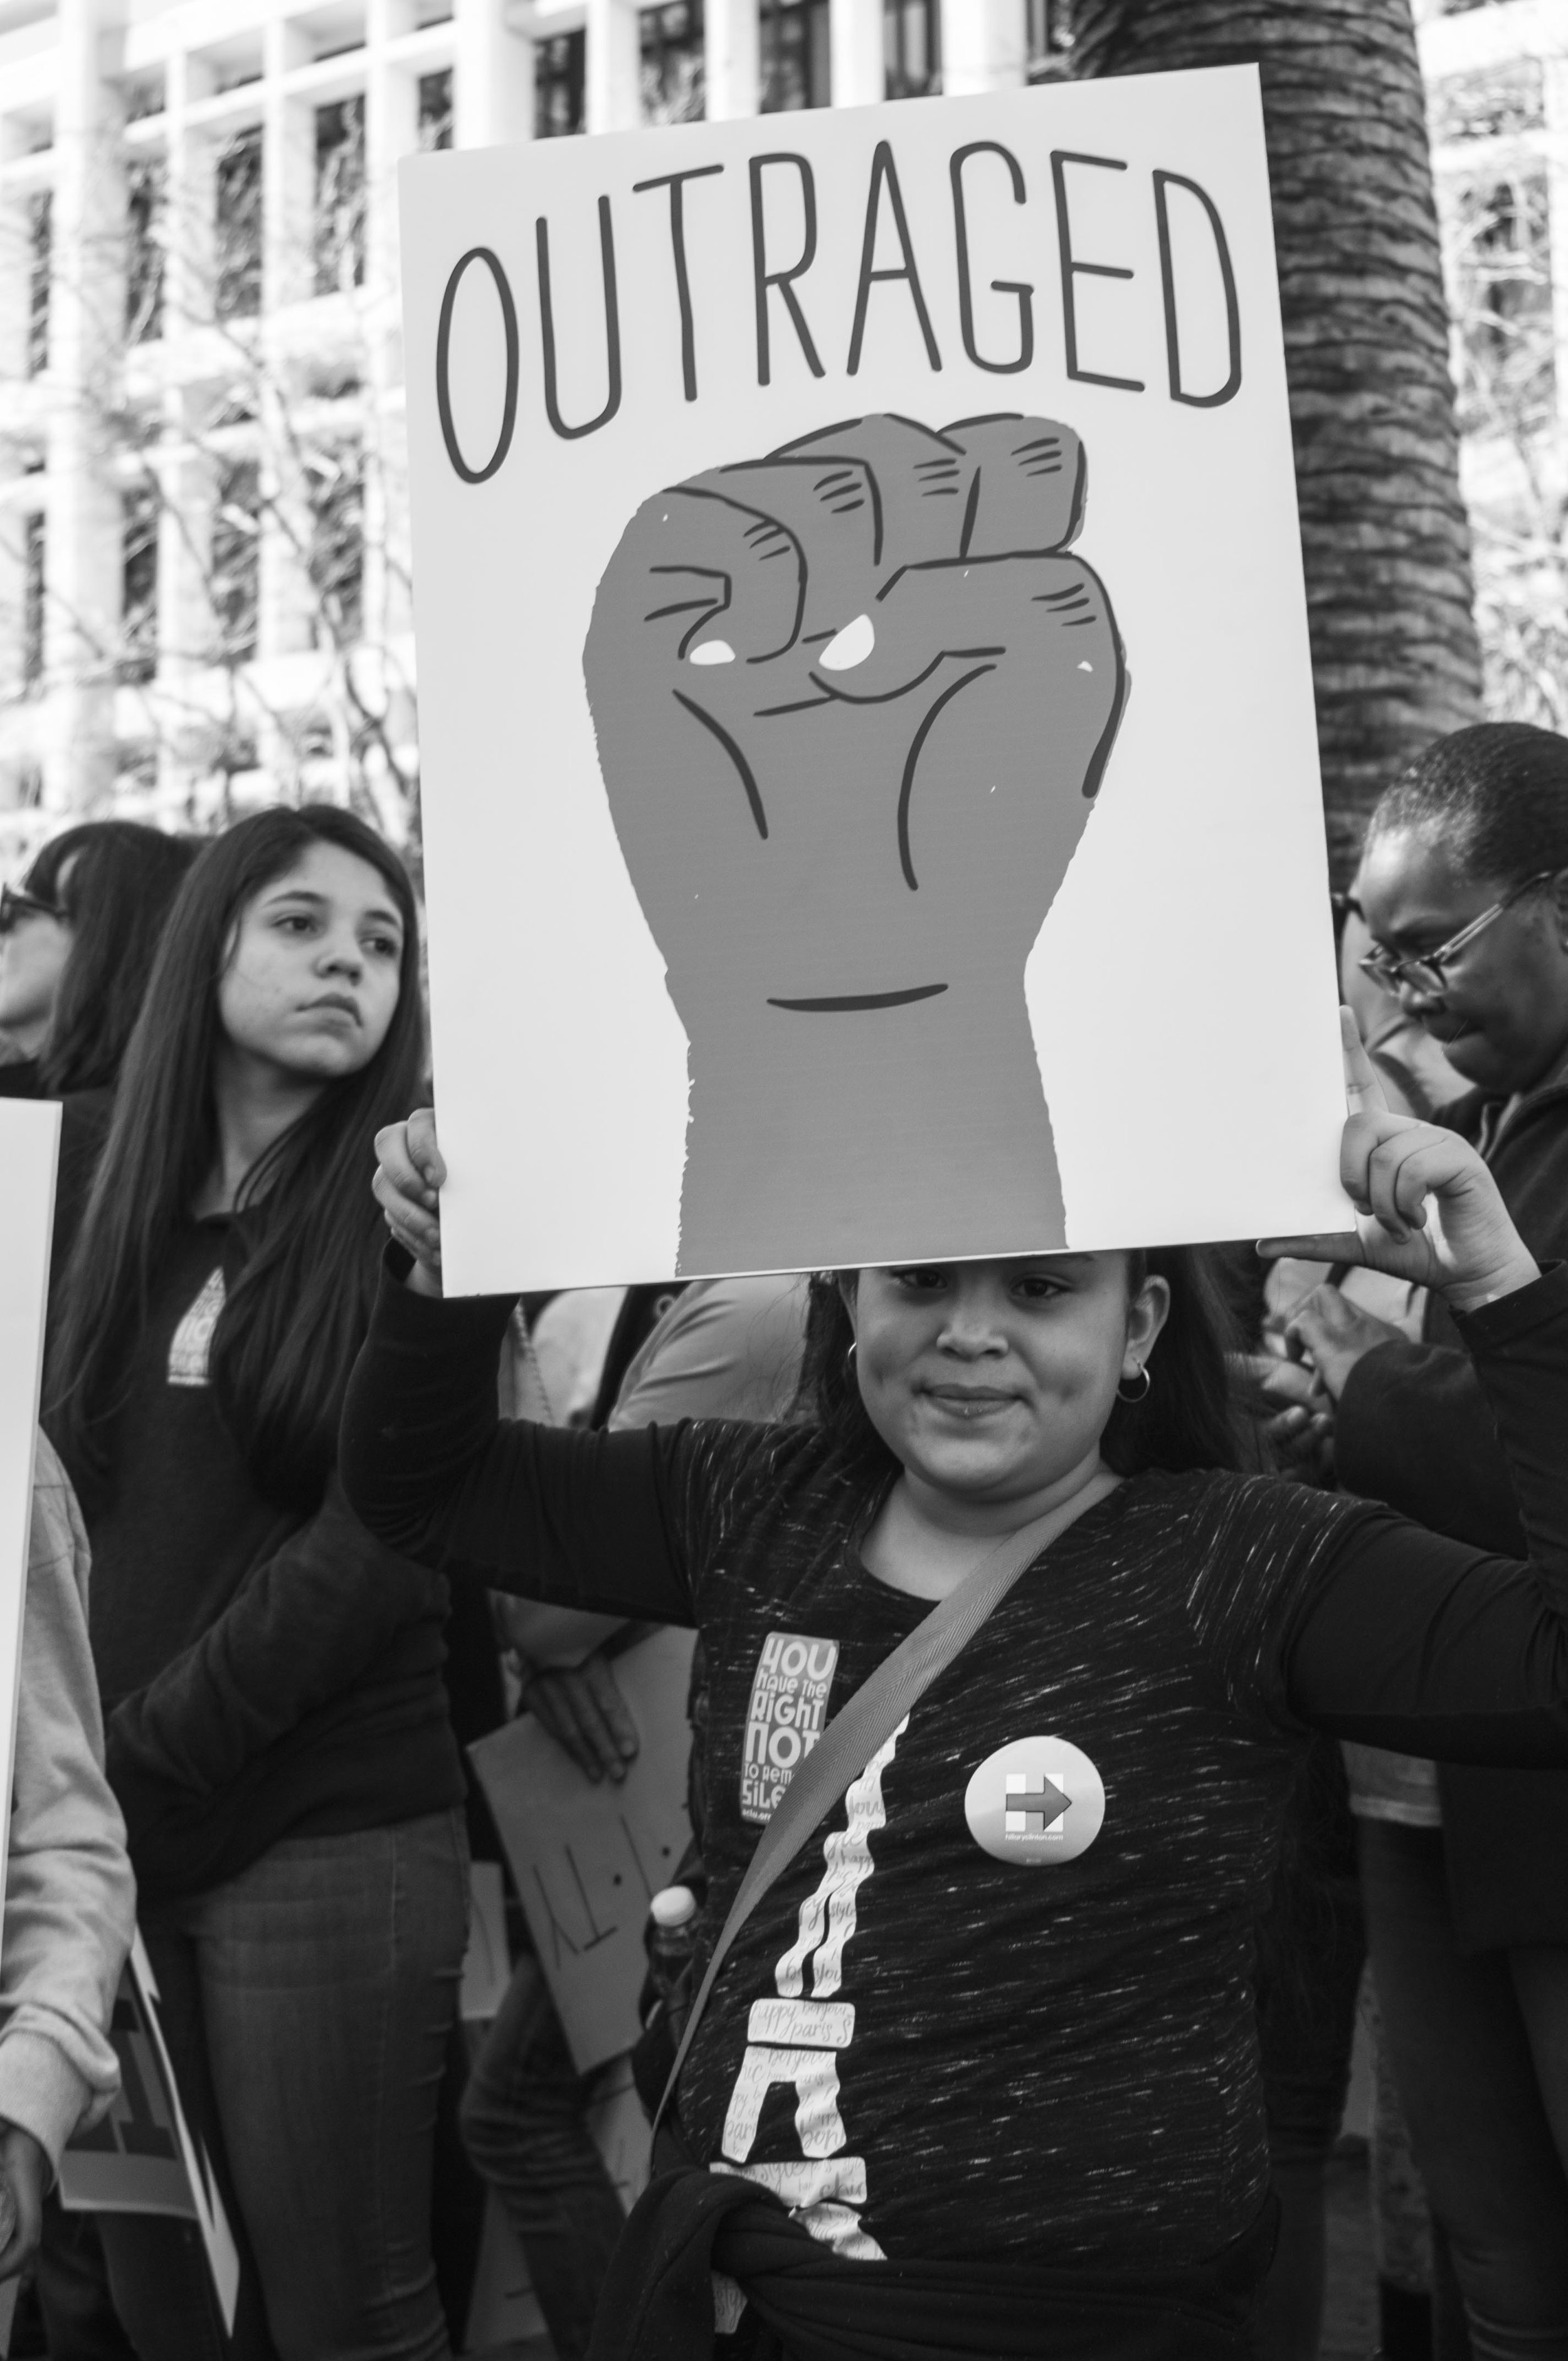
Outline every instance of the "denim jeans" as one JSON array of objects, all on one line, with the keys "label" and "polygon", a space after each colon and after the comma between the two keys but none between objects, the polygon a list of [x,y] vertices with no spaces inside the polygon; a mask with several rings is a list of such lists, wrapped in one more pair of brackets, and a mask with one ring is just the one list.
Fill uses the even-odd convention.
[{"label": "denim jeans", "polygon": [[390,1827],[281,1841],[236,1878],[195,1897],[146,1910],[140,1923],[160,1993],[160,2014],[183,2101],[213,2159],[243,2255],[242,2306],[232,2345],[223,2337],[199,2243],[191,2225],[133,2215],[100,2216],[115,2307],[145,2361],[448,2361],[450,2349],[430,2251],[431,2163],[436,2105],[467,1930],[466,1841],[459,1811]]},{"label": "denim jeans", "polygon": [[577,2076],[537,1960],[522,1957],[473,2070],[460,2112],[464,2141],[474,2167],[499,2192],[527,2258],[532,2287],[560,2361],[580,2361],[587,2352],[600,2289],[625,2222],[620,2201],[585,2122],[586,2079]]},{"label": "denim jeans", "polygon": [[1458,1949],[1448,1897],[1441,1832],[1365,1820],[1359,1825],[1364,1897],[1385,2041],[1433,2216],[1446,2235],[1465,2305],[1475,2361],[1568,2361],[1568,1949],[1536,1946],[1468,1956]]}]

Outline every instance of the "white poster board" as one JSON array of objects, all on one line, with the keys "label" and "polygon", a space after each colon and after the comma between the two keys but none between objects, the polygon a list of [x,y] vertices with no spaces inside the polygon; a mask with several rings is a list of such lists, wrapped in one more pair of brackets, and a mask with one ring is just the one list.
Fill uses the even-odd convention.
[{"label": "white poster board", "polygon": [[533,1944],[579,2073],[586,2073],[633,2047],[641,2031],[636,2005],[646,1969],[643,1935],[651,1894],[672,1883],[691,1834],[685,1804],[689,1731],[685,1712],[695,1635],[667,1627],[614,1658],[614,1677],[639,1734],[640,1751],[622,1783],[591,1783],[532,1715],[525,1715],[467,1749],[499,1831]]},{"label": "white poster board", "polygon": [[411,159],[401,169],[403,275],[434,1048],[445,1159],[445,1280],[455,1292],[1336,1228],[1345,1218],[1334,1170],[1343,1106],[1313,703],[1261,107],[1254,69],[1232,68]]},{"label": "white poster board", "polygon": [[0,1266],[0,1887],[3,1891],[10,1825],[16,1722],[30,1532],[35,1450],[40,1390],[60,1110],[55,1103],[0,1099],[0,1154],[6,1178],[7,1251]]},{"label": "white poster board", "polygon": [[160,2024],[157,1982],[138,1929],[122,1975],[110,2031],[122,2071],[122,2088],[110,2112],[96,2126],[74,2136],[62,2155],[59,2186],[61,2205],[68,2211],[122,2212],[190,2219],[198,2226],[225,2329],[233,2333],[241,2270],[234,2236],[204,2145],[192,2132],[181,2101]]}]

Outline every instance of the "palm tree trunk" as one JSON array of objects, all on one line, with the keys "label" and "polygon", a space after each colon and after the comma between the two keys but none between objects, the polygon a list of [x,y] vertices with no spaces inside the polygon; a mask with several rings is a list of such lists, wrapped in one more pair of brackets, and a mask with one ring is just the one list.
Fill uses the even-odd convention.
[{"label": "palm tree trunk", "polygon": [[1473,615],[1468,531],[1459,492],[1453,388],[1426,121],[1409,0],[1075,0],[1073,75],[1091,77],[1255,61],[1262,73],[1331,861],[1339,884],[1353,869],[1363,818],[1383,786],[1434,736],[1479,718],[1480,661]]}]

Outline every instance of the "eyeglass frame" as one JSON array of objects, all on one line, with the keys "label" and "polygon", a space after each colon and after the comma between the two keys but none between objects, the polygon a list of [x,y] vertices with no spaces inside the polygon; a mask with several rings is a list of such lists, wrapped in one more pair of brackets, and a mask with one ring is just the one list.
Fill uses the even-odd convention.
[{"label": "eyeglass frame", "polygon": [[1398,958],[1379,948],[1361,957],[1357,963],[1362,972],[1386,990],[1398,991],[1407,981],[1425,989],[1442,990],[1447,981],[1444,971],[1486,929],[1509,908],[1531,892],[1564,873],[1555,869],[1537,873],[1519,884],[1431,952]]},{"label": "eyeglass frame", "polygon": [[0,884],[0,939],[8,935],[21,917],[41,915],[63,923],[66,914],[60,907],[20,888]]}]

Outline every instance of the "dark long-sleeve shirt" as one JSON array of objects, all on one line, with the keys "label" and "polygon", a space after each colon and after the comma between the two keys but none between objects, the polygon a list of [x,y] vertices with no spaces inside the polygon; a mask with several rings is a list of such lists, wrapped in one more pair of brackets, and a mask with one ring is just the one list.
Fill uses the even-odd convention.
[{"label": "dark long-sleeve shirt", "polygon": [[90,1486],[91,1636],[107,1719],[109,1775],[126,1812],[138,1882],[151,1894],[196,1890],[236,1873],[281,1837],[387,1825],[461,1801],[461,1775],[441,1679],[445,1587],[439,1576],[389,1551],[351,1513],[334,1479],[316,1515],[284,1510],[260,1494],[207,1383],[207,1355],[225,1283],[244,1256],[237,1226],[221,1219],[181,1225],[134,1352],[124,1404],[111,1431],[109,1482]]},{"label": "dark long-sleeve shirt", "polygon": [[[1533,1556],[1509,1563],[1420,1532],[1385,1510],[1226,1472],[1135,1477],[1054,1543],[883,1748],[748,1922],[720,1978],[682,2081],[681,2122],[697,2158],[762,2180],[840,2252],[1091,2257],[1114,2248],[1135,2268],[1182,2265],[1240,2235],[1260,2204],[1267,2173],[1250,1990],[1252,1925],[1267,1894],[1283,1804],[1309,1725],[1464,1760],[1568,1763],[1568,1485],[1559,1444],[1568,1409],[1568,1273],[1557,1270],[1464,1323],[1511,1455]],[[386,1285],[350,1393],[343,1438],[344,1477],[356,1509],[383,1541],[456,1576],[605,1611],[699,1626],[710,1663],[707,1932],[723,1923],[757,1834],[745,1805],[759,1680],[792,1639],[828,1668],[835,1711],[927,1609],[870,1576],[859,1550],[886,1478],[842,1469],[817,1431],[698,1423],[609,1436],[497,1424],[491,1375],[505,1305],[432,1302]],[[1099,1773],[1105,1820],[1091,1844],[1023,1865],[981,1849],[965,1807],[998,1749],[1032,1737],[1067,1742]]]},{"label": "dark long-sleeve shirt", "polygon": [[[1346,1490],[1389,1505],[1424,1525],[1486,1550],[1515,1556],[1525,1544],[1508,1463],[1482,1384],[1442,1300],[1429,1301],[1421,1343],[1391,1342],[1366,1354],[1351,1373],[1338,1408],[1335,1444],[1340,1482]],[[1460,1942],[1472,1950],[1530,1943],[1568,1944],[1568,1771],[1527,1773],[1440,1762],[1440,1782],[1448,1882]],[[1443,1120],[1481,1148],[1521,1237],[1540,1261],[1568,1254],[1568,1066],[1509,1106],[1475,1092],[1444,1111]]]}]

